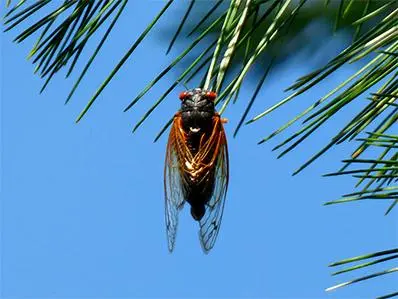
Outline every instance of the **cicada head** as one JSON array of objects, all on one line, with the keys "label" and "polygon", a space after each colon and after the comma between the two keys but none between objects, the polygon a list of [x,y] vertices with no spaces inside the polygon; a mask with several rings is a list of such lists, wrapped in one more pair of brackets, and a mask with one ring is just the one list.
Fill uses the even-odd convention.
[{"label": "cicada head", "polygon": [[207,127],[212,124],[212,119],[215,113],[215,107],[214,102],[216,97],[216,93],[211,91],[203,90],[199,88],[194,89],[182,92],[179,97],[182,101],[181,106],[181,114],[183,122],[184,127],[189,129],[194,132],[199,131],[205,127]]}]

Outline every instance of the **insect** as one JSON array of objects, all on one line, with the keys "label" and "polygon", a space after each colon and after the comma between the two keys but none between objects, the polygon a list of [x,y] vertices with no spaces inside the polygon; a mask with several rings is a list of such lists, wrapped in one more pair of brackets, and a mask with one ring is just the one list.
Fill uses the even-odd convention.
[{"label": "insect", "polygon": [[169,251],[174,250],[178,220],[178,213],[188,201],[192,217],[199,222],[199,238],[203,249],[206,253],[213,247],[220,228],[228,185],[229,167],[227,140],[223,125],[228,120],[222,119],[215,109],[214,101],[217,95],[213,92],[197,88],[180,93],[179,97],[181,101],[181,109],[175,114],[168,140],[165,163],[164,176],[165,200],[165,217]]}]

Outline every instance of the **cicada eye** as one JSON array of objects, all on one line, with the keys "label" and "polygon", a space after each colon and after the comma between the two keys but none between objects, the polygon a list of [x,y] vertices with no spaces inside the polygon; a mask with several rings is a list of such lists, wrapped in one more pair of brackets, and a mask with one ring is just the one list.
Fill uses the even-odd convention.
[{"label": "cicada eye", "polygon": [[206,93],[207,98],[213,101],[216,99],[217,95],[215,92],[211,91],[210,91]]},{"label": "cicada eye", "polygon": [[188,94],[185,90],[183,93],[182,91],[179,95],[179,99],[181,100],[184,100],[188,95]]}]

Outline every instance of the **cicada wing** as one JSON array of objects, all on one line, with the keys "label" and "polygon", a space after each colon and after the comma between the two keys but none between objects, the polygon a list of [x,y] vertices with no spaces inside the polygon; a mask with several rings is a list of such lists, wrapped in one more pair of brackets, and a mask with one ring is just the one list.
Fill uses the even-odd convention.
[{"label": "cicada wing", "polygon": [[227,190],[229,177],[229,163],[227,143],[226,135],[220,118],[217,116],[216,118],[212,136],[210,141],[213,148],[212,154],[216,156],[214,158],[215,175],[214,179],[215,181],[213,193],[205,208],[205,213],[203,217],[200,221],[200,229],[199,234],[200,240],[203,250],[207,253],[214,245],[220,228],[223,212]]},{"label": "cicada wing", "polygon": [[164,176],[165,202],[165,213],[166,229],[168,242],[168,246],[170,253],[174,248],[178,223],[178,216],[179,210],[183,207],[184,201],[182,186],[181,168],[180,164],[181,158],[181,145],[184,140],[181,140],[182,136],[180,132],[181,121],[181,117],[177,114],[174,119],[168,141],[165,161]]}]

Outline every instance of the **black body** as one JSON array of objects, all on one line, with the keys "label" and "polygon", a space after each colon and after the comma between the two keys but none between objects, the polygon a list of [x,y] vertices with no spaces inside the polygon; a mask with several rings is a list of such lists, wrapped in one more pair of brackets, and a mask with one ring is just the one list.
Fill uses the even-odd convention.
[{"label": "black body", "polygon": [[[213,129],[213,118],[215,114],[214,98],[210,98],[208,92],[199,88],[185,92],[185,96],[182,100],[181,109],[182,125],[187,137],[186,142],[193,156],[197,154],[199,150],[200,141],[206,141],[212,133]],[[205,206],[208,202],[213,194],[215,181],[214,176],[214,169],[211,169],[209,174],[206,178],[200,177],[194,177],[187,173],[183,185],[183,190],[185,199],[191,206],[191,215],[197,221],[201,220],[205,212]],[[203,162],[209,163],[213,157],[213,153],[209,153]]]}]

